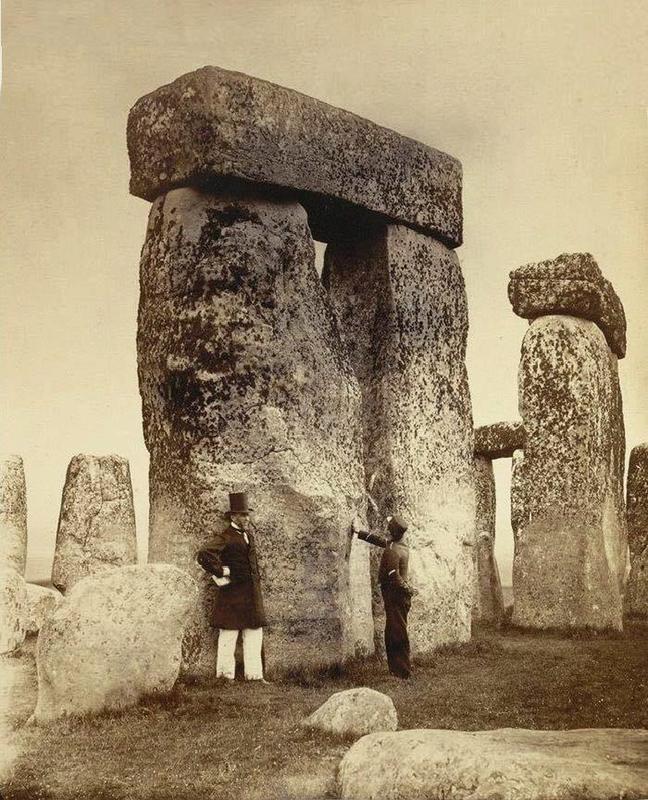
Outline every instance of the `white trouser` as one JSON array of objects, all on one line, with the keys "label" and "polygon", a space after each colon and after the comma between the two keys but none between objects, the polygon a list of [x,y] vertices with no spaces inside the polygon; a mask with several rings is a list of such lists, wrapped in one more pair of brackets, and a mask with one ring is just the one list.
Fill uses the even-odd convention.
[{"label": "white trouser", "polygon": [[[263,679],[263,671],[261,654],[263,637],[263,628],[242,629],[243,643],[244,669],[246,679],[251,680]],[[235,675],[235,651],[239,630],[219,629],[216,671],[217,677],[223,677],[234,680]]]}]

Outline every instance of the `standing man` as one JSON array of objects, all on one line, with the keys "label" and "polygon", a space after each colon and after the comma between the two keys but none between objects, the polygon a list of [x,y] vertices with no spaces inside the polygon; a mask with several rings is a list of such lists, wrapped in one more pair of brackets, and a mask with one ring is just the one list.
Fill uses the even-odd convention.
[{"label": "standing man", "polygon": [[411,604],[412,590],[407,582],[409,555],[409,549],[404,540],[408,525],[400,516],[389,516],[387,520],[387,537],[361,530],[357,518],[353,523],[353,529],[359,538],[384,549],[379,568],[378,576],[386,614],[385,642],[388,665],[390,673],[400,678],[406,679],[411,675],[410,648],[407,626],[407,617]]},{"label": "standing man", "polygon": [[266,624],[254,538],[250,530],[250,510],[246,493],[229,493],[230,507],[226,514],[229,518],[229,526],[197,553],[197,560],[201,567],[211,575],[218,591],[212,622],[219,630],[216,671],[218,677],[235,680],[235,649],[239,633],[242,631],[245,680],[264,681],[262,659],[263,626]]}]

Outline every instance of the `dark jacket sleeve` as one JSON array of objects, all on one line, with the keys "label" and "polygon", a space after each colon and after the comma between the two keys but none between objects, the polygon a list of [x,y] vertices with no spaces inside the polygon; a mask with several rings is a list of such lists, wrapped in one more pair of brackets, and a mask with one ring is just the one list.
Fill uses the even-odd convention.
[{"label": "dark jacket sleeve", "polygon": [[365,531],[359,531],[357,534],[358,538],[368,542],[369,543],[380,547],[385,548],[387,544],[387,540],[381,535]]},{"label": "dark jacket sleeve", "polygon": [[223,569],[222,552],[225,545],[223,538],[218,536],[205,547],[199,550],[196,556],[197,563],[208,573],[217,577],[223,577]]}]

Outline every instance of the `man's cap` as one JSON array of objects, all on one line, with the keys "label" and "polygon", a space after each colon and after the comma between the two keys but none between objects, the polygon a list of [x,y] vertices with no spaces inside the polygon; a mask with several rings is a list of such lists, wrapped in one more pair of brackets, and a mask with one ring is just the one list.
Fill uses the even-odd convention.
[{"label": "man's cap", "polygon": [[408,528],[407,522],[399,515],[392,515],[388,523],[388,529],[392,535],[400,537],[404,535]]},{"label": "man's cap", "polygon": [[238,513],[243,514],[249,514],[253,509],[249,508],[248,503],[247,492],[237,492],[235,493],[229,493],[229,508],[225,513],[229,515]]}]

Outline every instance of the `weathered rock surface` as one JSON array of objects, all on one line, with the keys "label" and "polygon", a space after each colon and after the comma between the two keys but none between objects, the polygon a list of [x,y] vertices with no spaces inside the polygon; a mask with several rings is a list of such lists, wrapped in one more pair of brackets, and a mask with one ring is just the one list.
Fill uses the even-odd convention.
[{"label": "weathered rock surface", "polygon": [[342,800],[427,800],[431,798],[452,798],[458,800],[493,800],[499,798],[522,800],[569,800],[582,797],[590,800],[610,800],[621,797],[637,800],[648,795],[648,730],[593,729],[553,731],[515,729],[500,729],[489,731],[466,732],[447,730],[410,730],[393,733],[377,733],[364,737],[352,746],[341,761],[338,777]]},{"label": "weathered rock surface", "polygon": [[141,261],[141,291],[138,333],[138,359],[146,444],[150,453],[150,521],[149,560],[179,564],[200,581],[201,597],[185,647],[187,671],[198,674],[214,672],[214,641],[207,622],[217,589],[195,562],[195,552],[225,525],[222,515],[229,491],[248,490],[254,517],[261,578],[268,621],[264,639],[267,669],[335,662],[373,647],[367,544],[352,544],[351,522],[364,497],[359,388],[341,341],[329,300],[315,270],[313,242],[302,206],[234,195],[218,197],[180,188],[158,199],[153,206]]},{"label": "weathered rock surface", "polygon": [[26,633],[26,621],[27,607],[26,586],[23,576],[13,568],[2,568],[0,572],[0,654],[11,652],[19,647],[23,643]]},{"label": "weathered rock surface", "polygon": [[15,455],[11,455],[4,458],[0,463],[0,568],[6,567],[14,569],[24,576],[26,563],[27,545],[27,522],[26,485],[22,457]]},{"label": "weathered rock surface", "polygon": [[633,448],[630,454],[628,470],[626,499],[627,509],[628,540],[630,555],[630,573],[626,587],[624,601],[626,613],[632,616],[648,617],[648,443],[643,443]]},{"label": "weathered rock surface", "polygon": [[27,634],[34,634],[39,632],[45,620],[58,606],[64,597],[58,590],[34,584],[28,583],[26,585],[27,600],[26,629]]},{"label": "weathered rock surface", "polygon": [[80,454],[72,458],[67,471],[63,492],[52,572],[52,584],[62,592],[69,590],[79,579],[117,567],[135,563],[137,559],[136,535],[132,488],[128,460],[115,455],[101,456]]},{"label": "weathered rock surface", "polygon": [[517,533],[521,525],[528,522],[526,515],[526,507],[524,499],[524,493],[525,483],[523,475],[524,465],[524,450],[516,450],[513,454],[511,468],[510,501],[511,527],[513,531],[514,541],[517,537]]},{"label": "weathered rock surface", "polygon": [[365,687],[359,687],[335,693],[303,722],[304,727],[313,729],[343,737],[351,737],[358,738],[367,734],[382,731],[395,731],[398,726],[397,712],[390,697],[378,691]]},{"label": "weathered rock surface", "polygon": [[490,459],[505,458],[510,458],[515,450],[524,448],[524,429],[521,421],[508,421],[481,426],[476,428],[474,433],[475,441],[475,455]]},{"label": "weathered rock surface", "polygon": [[169,692],[179,675],[183,635],[189,611],[197,592],[194,580],[184,572],[171,565],[157,564],[117,568],[110,572],[82,579],[69,591],[60,605],[43,623],[37,642],[38,700],[33,719],[37,722],[48,721],[64,715],[82,715],[134,705],[145,694]]},{"label": "weathered rock surface", "polygon": [[523,340],[519,376],[519,405],[526,433],[523,464],[523,518],[518,521],[513,569],[514,610],[513,623],[528,627],[583,627],[620,629],[622,624],[621,601],[626,565],[626,532],[623,487],[625,439],[616,357],[610,351],[602,332],[593,322],[566,316],[547,316],[534,321]]},{"label": "weathered rock surface", "polygon": [[141,98],[130,112],[127,131],[131,171],[130,193],[151,201],[172,188],[190,185],[222,192],[236,179],[286,189],[307,208],[315,237],[326,242],[346,228],[353,230],[363,223],[367,210],[422,229],[456,247],[462,242],[461,166],[457,159],[359,117],[289,89],[239,73],[211,66],[187,74]]},{"label": "weathered rock surface", "polygon": [[[428,652],[441,643],[467,640],[470,636],[473,584],[473,556],[475,509],[472,412],[464,359],[468,322],[464,282],[456,254],[434,240],[403,226],[392,225],[363,230],[355,239],[327,245],[323,281],[329,290],[363,395],[364,448],[365,470],[368,480],[375,478],[372,491],[382,514],[369,518],[373,529],[384,526],[384,514],[400,513],[409,521],[410,579],[417,591],[408,620],[413,652]],[[374,591],[377,643],[381,640],[384,626],[381,601]]]},{"label": "weathered rock surface", "polygon": [[609,281],[604,278],[598,265],[590,253],[565,253],[552,260],[526,265],[511,272],[508,292],[515,314],[528,319],[555,314],[565,314],[593,321],[601,328],[612,351],[618,358],[624,358],[626,350],[626,321],[623,306]]},{"label": "weathered rock surface", "polygon": [[474,587],[472,617],[473,623],[499,624],[503,616],[504,606],[503,596],[499,571],[494,551],[496,526],[496,501],[495,484],[492,460],[476,455],[474,459],[476,499],[476,522],[475,526],[476,540],[474,548]]}]

